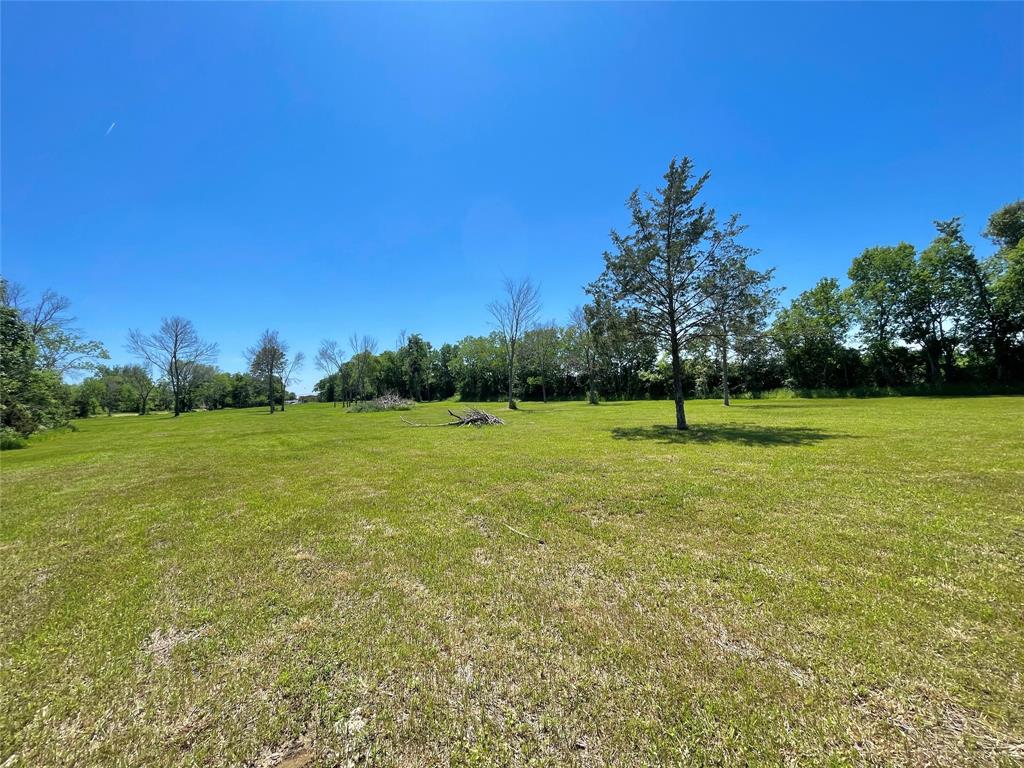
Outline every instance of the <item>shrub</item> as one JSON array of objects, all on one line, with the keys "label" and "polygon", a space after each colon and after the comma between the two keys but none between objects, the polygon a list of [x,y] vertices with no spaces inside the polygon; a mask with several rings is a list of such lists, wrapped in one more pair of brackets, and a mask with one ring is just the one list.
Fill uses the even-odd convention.
[{"label": "shrub", "polygon": [[351,413],[360,413],[399,410],[409,410],[415,405],[414,401],[402,398],[393,393],[388,393],[372,400],[356,402],[346,410]]},{"label": "shrub", "polygon": [[24,448],[27,444],[27,439],[14,430],[6,427],[0,428],[0,450],[8,450]]}]

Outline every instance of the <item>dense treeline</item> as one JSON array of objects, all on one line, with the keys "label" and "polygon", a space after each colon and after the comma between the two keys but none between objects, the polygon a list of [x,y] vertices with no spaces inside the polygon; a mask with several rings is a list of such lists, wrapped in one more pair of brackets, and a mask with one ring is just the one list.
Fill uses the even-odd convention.
[{"label": "dense treeline", "polygon": [[[629,197],[630,227],[623,235],[613,231],[604,271],[587,288],[589,303],[576,309],[566,323],[536,323],[541,307],[539,289],[529,280],[505,283],[505,297],[488,305],[495,331],[436,346],[418,334],[402,335],[394,349],[380,351],[374,338],[353,334],[346,345],[324,340],[314,359],[323,376],[313,388],[320,401],[345,403],[391,393],[415,400],[458,398],[472,401],[530,399],[675,399],[678,428],[685,429],[684,398],[754,396],[771,390],[872,392],[931,391],[963,386],[1002,391],[1024,382],[1024,200],[1008,204],[991,215],[984,233],[996,251],[981,259],[964,237],[960,219],[936,222],[936,237],[920,249],[909,243],[869,247],[852,260],[844,285],[833,275],[779,308],[772,270],[758,271],[747,263],[757,251],[738,242],[745,229],[735,215],[722,222],[699,198],[709,174],[695,177],[691,160],[670,163],[662,189]],[[110,367],[106,348],[75,329],[69,299],[48,291],[32,301],[21,287],[0,279],[0,432],[6,445],[32,432],[98,413],[170,411],[285,405],[304,358],[268,329],[246,353],[249,370],[230,374],[215,368],[217,346],[201,339],[190,321],[171,316],[153,333],[130,330],[126,344],[136,363]]]}]

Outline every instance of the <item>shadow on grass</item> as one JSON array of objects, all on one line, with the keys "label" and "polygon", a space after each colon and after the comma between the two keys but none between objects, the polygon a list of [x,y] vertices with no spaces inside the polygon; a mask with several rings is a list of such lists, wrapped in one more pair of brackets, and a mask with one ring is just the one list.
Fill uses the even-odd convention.
[{"label": "shadow on grass", "polygon": [[664,425],[654,425],[646,427],[617,427],[611,431],[613,438],[624,440],[646,440],[664,443],[691,444],[704,444],[720,442],[728,442],[753,446],[797,446],[814,444],[828,439],[845,436],[804,427],[771,427],[742,424],[700,424],[683,431]]}]

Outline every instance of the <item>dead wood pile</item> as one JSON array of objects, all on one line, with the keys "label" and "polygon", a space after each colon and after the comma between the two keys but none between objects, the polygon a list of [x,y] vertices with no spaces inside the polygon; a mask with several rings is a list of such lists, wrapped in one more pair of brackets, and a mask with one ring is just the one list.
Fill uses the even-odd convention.
[{"label": "dead wood pile", "polygon": [[498,417],[476,408],[469,408],[461,414],[457,414],[449,409],[448,413],[456,420],[447,422],[434,424],[425,424],[414,422],[403,417],[402,421],[408,425],[418,427],[465,426],[469,425],[474,426],[503,425],[504,421]]}]

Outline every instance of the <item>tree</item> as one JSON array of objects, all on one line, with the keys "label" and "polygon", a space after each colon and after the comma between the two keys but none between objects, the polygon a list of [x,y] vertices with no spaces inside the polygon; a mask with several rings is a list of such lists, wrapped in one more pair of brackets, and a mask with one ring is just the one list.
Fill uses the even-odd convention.
[{"label": "tree", "polygon": [[264,331],[255,345],[247,349],[245,354],[249,367],[250,373],[263,384],[266,389],[270,414],[275,413],[275,382],[279,372],[287,365],[287,347],[280,339],[277,331],[268,330]]},{"label": "tree", "polygon": [[508,387],[508,407],[513,410],[517,407],[514,398],[515,367],[517,346],[526,328],[536,319],[541,307],[538,288],[527,278],[518,282],[506,278],[504,282],[505,298],[490,303],[487,308],[493,319],[500,338],[504,355]]},{"label": "tree", "polygon": [[352,368],[352,383],[355,398],[361,398],[365,395],[370,371],[373,363],[372,359],[378,347],[378,342],[374,337],[366,335],[361,337],[354,332],[350,337],[349,343],[352,354],[351,362]]},{"label": "tree", "polygon": [[988,278],[995,312],[1000,317],[1006,345],[1011,348],[1016,348],[1018,366],[1021,361],[1021,349],[1024,344],[1024,247],[1024,201],[1018,201],[1004,207],[992,215],[985,233],[1000,249],[985,262],[984,270]]},{"label": "tree", "polygon": [[100,341],[85,339],[79,330],[73,327],[75,317],[70,314],[70,299],[48,289],[34,302],[30,301],[26,291],[21,285],[0,279],[0,303],[15,309],[22,321],[26,323],[32,342],[36,348],[38,368],[54,371],[60,377],[95,369],[99,360],[109,359],[109,355]]},{"label": "tree", "polygon": [[[402,356],[402,368],[408,383],[408,395],[418,401],[423,399],[423,390],[425,386],[429,388],[430,359],[431,347],[430,343],[424,340],[420,334],[413,334],[406,338],[405,346],[400,349]],[[404,330],[401,336],[405,336]]]},{"label": "tree", "polygon": [[115,410],[119,410],[125,386],[125,381],[119,370],[115,367],[100,366],[96,371],[102,386],[100,400],[101,405],[107,412],[108,417],[112,416]]},{"label": "tree", "polygon": [[135,364],[122,366],[121,373],[124,379],[135,391],[139,397],[140,407],[139,411],[140,415],[146,415],[148,402],[155,385],[148,365],[139,365]]},{"label": "tree", "polygon": [[808,388],[851,385],[850,360],[845,344],[851,325],[851,314],[846,293],[841,290],[836,278],[823,278],[811,289],[800,294],[792,303],[777,314],[771,333],[782,354],[794,386]]},{"label": "tree", "polygon": [[148,335],[134,329],[129,331],[128,346],[129,351],[159,371],[166,377],[171,389],[175,418],[182,412],[183,404],[195,387],[197,367],[215,359],[217,352],[216,344],[201,340],[192,322],[177,316],[163,319],[159,331]]},{"label": "tree", "polygon": [[0,307],[0,428],[26,436],[42,428],[53,427],[65,423],[67,416],[66,396],[58,374],[54,371],[41,368],[38,364],[36,347],[32,340],[31,327],[21,319],[17,310],[7,305]]},{"label": "tree", "polygon": [[903,338],[908,343],[918,345],[927,361],[929,381],[936,383],[942,375],[948,382],[956,377],[957,351],[966,340],[969,306],[976,285],[972,275],[977,265],[973,253],[960,234],[959,220],[936,221],[939,234],[927,248],[923,250],[911,274],[911,281],[903,315]]},{"label": "tree", "polygon": [[[283,391],[281,407],[282,413],[285,409],[285,402],[288,398],[287,387],[293,384],[297,381],[297,376],[305,361],[305,357],[303,352],[299,351],[294,354],[290,360],[286,358],[282,360],[278,373],[282,386]],[[287,344],[284,349],[287,351]]]},{"label": "tree", "polygon": [[330,386],[330,396],[334,406],[337,407],[338,384],[342,376],[342,371],[344,364],[344,353],[336,340],[323,340],[320,344],[315,360],[316,367],[328,377],[336,377]]},{"label": "tree", "polygon": [[598,404],[598,395],[596,387],[596,364],[597,354],[594,328],[592,324],[595,313],[593,304],[586,307],[576,307],[572,312],[570,325],[567,334],[566,345],[570,355],[570,360],[585,373],[587,380],[587,392],[589,404],[594,405]]},{"label": "tree", "polygon": [[560,330],[552,320],[545,324],[538,324],[524,334],[523,341],[524,358],[529,368],[536,374],[535,378],[541,389],[542,402],[547,402],[548,385],[554,374],[561,338]]},{"label": "tree", "polygon": [[685,156],[681,161],[672,160],[664,177],[666,185],[642,197],[636,189],[626,203],[631,215],[631,231],[624,236],[612,229],[611,235],[614,251],[604,253],[605,271],[593,289],[606,290],[617,301],[635,310],[645,330],[667,346],[671,357],[677,430],[687,429],[684,405],[683,372],[683,351],[689,342],[700,335],[707,326],[709,308],[706,287],[716,265],[715,213],[703,204],[697,204],[696,199],[709,178],[709,172],[694,178],[692,161]]},{"label": "tree", "polygon": [[898,384],[891,366],[895,343],[900,337],[901,322],[913,283],[916,254],[913,245],[903,242],[895,246],[878,246],[866,249],[852,263],[847,275],[851,281],[849,292],[853,310],[859,327],[859,336],[868,352],[870,364],[875,368],[876,382],[883,385]]},{"label": "tree", "polygon": [[770,285],[774,270],[758,271],[748,266],[747,259],[757,251],[735,243],[735,238],[746,229],[738,223],[738,218],[734,215],[722,230],[716,233],[718,256],[714,268],[709,274],[705,288],[708,298],[708,339],[715,348],[720,366],[723,405],[730,406],[729,371],[729,353],[742,339],[762,332],[765,322],[775,307],[778,290]]},{"label": "tree", "polygon": [[983,234],[999,246],[1001,250],[1013,248],[1024,240],[1024,199],[1009,204],[996,211],[990,216],[987,227]]}]

